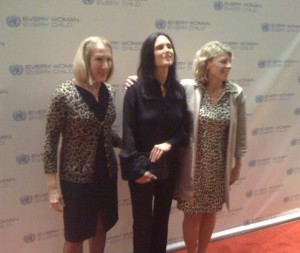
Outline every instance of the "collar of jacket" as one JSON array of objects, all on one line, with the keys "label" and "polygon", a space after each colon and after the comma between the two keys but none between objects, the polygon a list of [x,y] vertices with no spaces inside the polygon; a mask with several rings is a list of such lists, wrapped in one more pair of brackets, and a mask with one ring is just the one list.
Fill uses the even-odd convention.
[{"label": "collar of jacket", "polygon": [[[236,86],[231,80],[228,80],[224,82],[224,85],[228,87],[226,87],[226,92],[234,93],[238,93],[238,90]],[[202,83],[197,83],[195,80],[194,85],[195,88],[200,88],[200,89],[204,87],[204,84]]]}]

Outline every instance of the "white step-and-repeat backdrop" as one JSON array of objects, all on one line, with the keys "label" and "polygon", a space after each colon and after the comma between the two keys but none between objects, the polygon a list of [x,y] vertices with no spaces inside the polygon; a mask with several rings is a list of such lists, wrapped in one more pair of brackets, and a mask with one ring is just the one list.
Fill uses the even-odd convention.
[{"label": "white step-and-repeat backdrop", "polygon": [[[40,0],[1,0],[0,8],[0,179],[0,253],[52,253],[61,252],[63,241],[62,216],[49,209],[48,197],[43,168],[43,146],[46,112],[53,92],[56,86],[72,77],[72,60],[79,43],[87,36],[100,35],[107,37],[112,43],[116,70],[110,82],[115,86],[118,117],[114,127],[121,135],[122,102],[124,94],[123,84],[128,75],[135,74],[142,42],[151,32],[160,31],[168,33],[173,39],[178,55],[178,78],[193,78],[191,67],[195,52],[205,43],[211,40],[217,40],[230,44],[234,53],[233,67],[231,78],[243,87],[247,96],[248,136],[249,150],[244,160],[240,179],[231,189],[231,210],[222,210],[218,215],[216,233],[238,227],[246,227],[256,223],[297,212],[300,204],[300,101],[300,39],[299,0],[276,1],[272,0],[242,0],[228,1],[214,0],[208,1],[188,0]],[[119,222],[108,234],[106,252],[132,253],[131,206],[127,183],[119,179]],[[182,240],[181,224],[182,216],[174,204],[171,215],[169,238],[169,248]]]}]

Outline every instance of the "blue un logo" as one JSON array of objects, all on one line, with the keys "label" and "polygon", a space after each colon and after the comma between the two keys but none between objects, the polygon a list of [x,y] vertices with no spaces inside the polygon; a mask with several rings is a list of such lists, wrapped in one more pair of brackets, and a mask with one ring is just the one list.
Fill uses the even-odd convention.
[{"label": "blue un logo", "polygon": [[214,9],[217,11],[221,11],[223,9],[224,5],[222,1],[215,1],[214,4]]},{"label": "blue un logo", "polygon": [[160,19],[155,21],[155,25],[157,29],[162,30],[166,28],[167,24],[166,20]]},{"label": "blue un logo", "polygon": [[258,95],[255,97],[255,101],[258,103],[262,103],[264,100],[264,96],[262,95]]},{"label": "blue un logo", "polygon": [[88,5],[92,5],[95,1],[96,0],[82,0],[84,4]]},{"label": "blue un logo", "polygon": [[258,63],[258,67],[261,68],[265,68],[267,65],[267,61],[265,60],[259,60]]},{"label": "blue un logo", "polygon": [[250,225],[251,224],[251,220],[247,219],[249,220],[246,220],[242,223],[245,225]]},{"label": "blue un logo", "polygon": [[30,156],[25,154],[20,154],[22,155],[18,155],[16,158],[17,163],[21,165],[22,164],[28,164],[30,160]]},{"label": "blue un logo", "polygon": [[290,201],[290,198],[288,197],[284,197],[283,199],[283,203],[286,203]]},{"label": "blue un logo", "polygon": [[7,17],[6,21],[8,25],[8,26],[12,27],[16,27],[20,26],[21,22],[21,21],[20,17],[16,16],[11,16]]},{"label": "blue un logo", "polygon": [[298,144],[298,140],[296,138],[291,140],[291,144],[292,146],[296,146]]},{"label": "blue un logo", "polygon": [[14,65],[9,66],[9,71],[12,75],[17,76],[22,75],[24,71],[23,66],[18,64],[14,64]]},{"label": "blue un logo", "polygon": [[25,243],[30,243],[35,241],[36,239],[36,235],[32,233],[24,235],[23,239]]},{"label": "blue un logo", "polygon": [[33,201],[33,197],[30,195],[24,195],[20,197],[20,203],[23,205],[28,205],[32,203]]},{"label": "blue un logo", "polygon": [[260,130],[258,129],[260,128],[255,128],[253,129],[252,130],[252,134],[253,136],[257,136],[258,135]]},{"label": "blue un logo", "polygon": [[268,23],[263,23],[261,27],[262,31],[264,32],[268,32],[270,29],[270,24]]},{"label": "blue un logo", "polygon": [[256,166],[256,160],[250,160],[248,163],[249,167],[251,167],[251,168]]},{"label": "blue un logo", "polygon": [[16,121],[24,121],[26,119],[27,115],[28,114],[24,111],[16,111],[14,112],[13,113],[13,119]]},{"label": "blue un logo", "polygon": [[253,194],[254,196],[253,190],[249,190],[251,191],[246,192],[246,197],[249,198],[253,197]]}]

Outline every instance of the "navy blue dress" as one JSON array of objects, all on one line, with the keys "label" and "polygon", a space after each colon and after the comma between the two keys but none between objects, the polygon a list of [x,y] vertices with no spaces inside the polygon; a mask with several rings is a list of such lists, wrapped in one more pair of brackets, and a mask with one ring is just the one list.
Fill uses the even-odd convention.
[{"label": "navy blue dress", "polygon": [[[105,230],[107,231],[115,225],[118,219],[117,177],[118,176],[109,177],[105,156],[104,141],[103,134],[100,133],[95,161],[93,182],[88,184],[83,184],[61,181],[61,188],[65,203],[64,214],[64,221],[65,237],[67,241],[74,242],[79,242],[95,236],[97,223],[97,218],[100,210]],[[90,92],[76,85],[76,87],[82,97],[89,107],[95,114],[97,118],[102,121],[107,113],[109,94],[106,85],[102,84],[99,93],[99,103]]]}]

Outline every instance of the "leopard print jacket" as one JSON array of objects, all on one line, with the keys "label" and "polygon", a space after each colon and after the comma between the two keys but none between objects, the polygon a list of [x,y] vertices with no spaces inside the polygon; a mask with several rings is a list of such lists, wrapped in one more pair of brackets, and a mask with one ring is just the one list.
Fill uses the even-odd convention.
[{"label": "leopard print jacket", "polygon": [[[68,181],[78,183],[88,183],[92,181],[93,175],[93,171],[97,148],[97,142],[99,134],[102,130],[104,138],[106,158],[108,169],[111,176],[116,175],[117,171],[117,162],[113,147],[121,147],[121,139],[112,129],[112,125],[115,120],[116,116],[112,86],[106,83],[110,95],[107,112],[103,121],[99,121],[82,98],[75,86],[75,82],[73,80],[62,84],[56,89],[52,97],[47,116],[46,133],[44,148],[45,152],[44,157],[44,169],[45,173],[57,173],[59,163],[59,172],[60,180]],[[58,151],[60,159],[58,163]],[[59,149],[60,143],[62,148]]]}]

